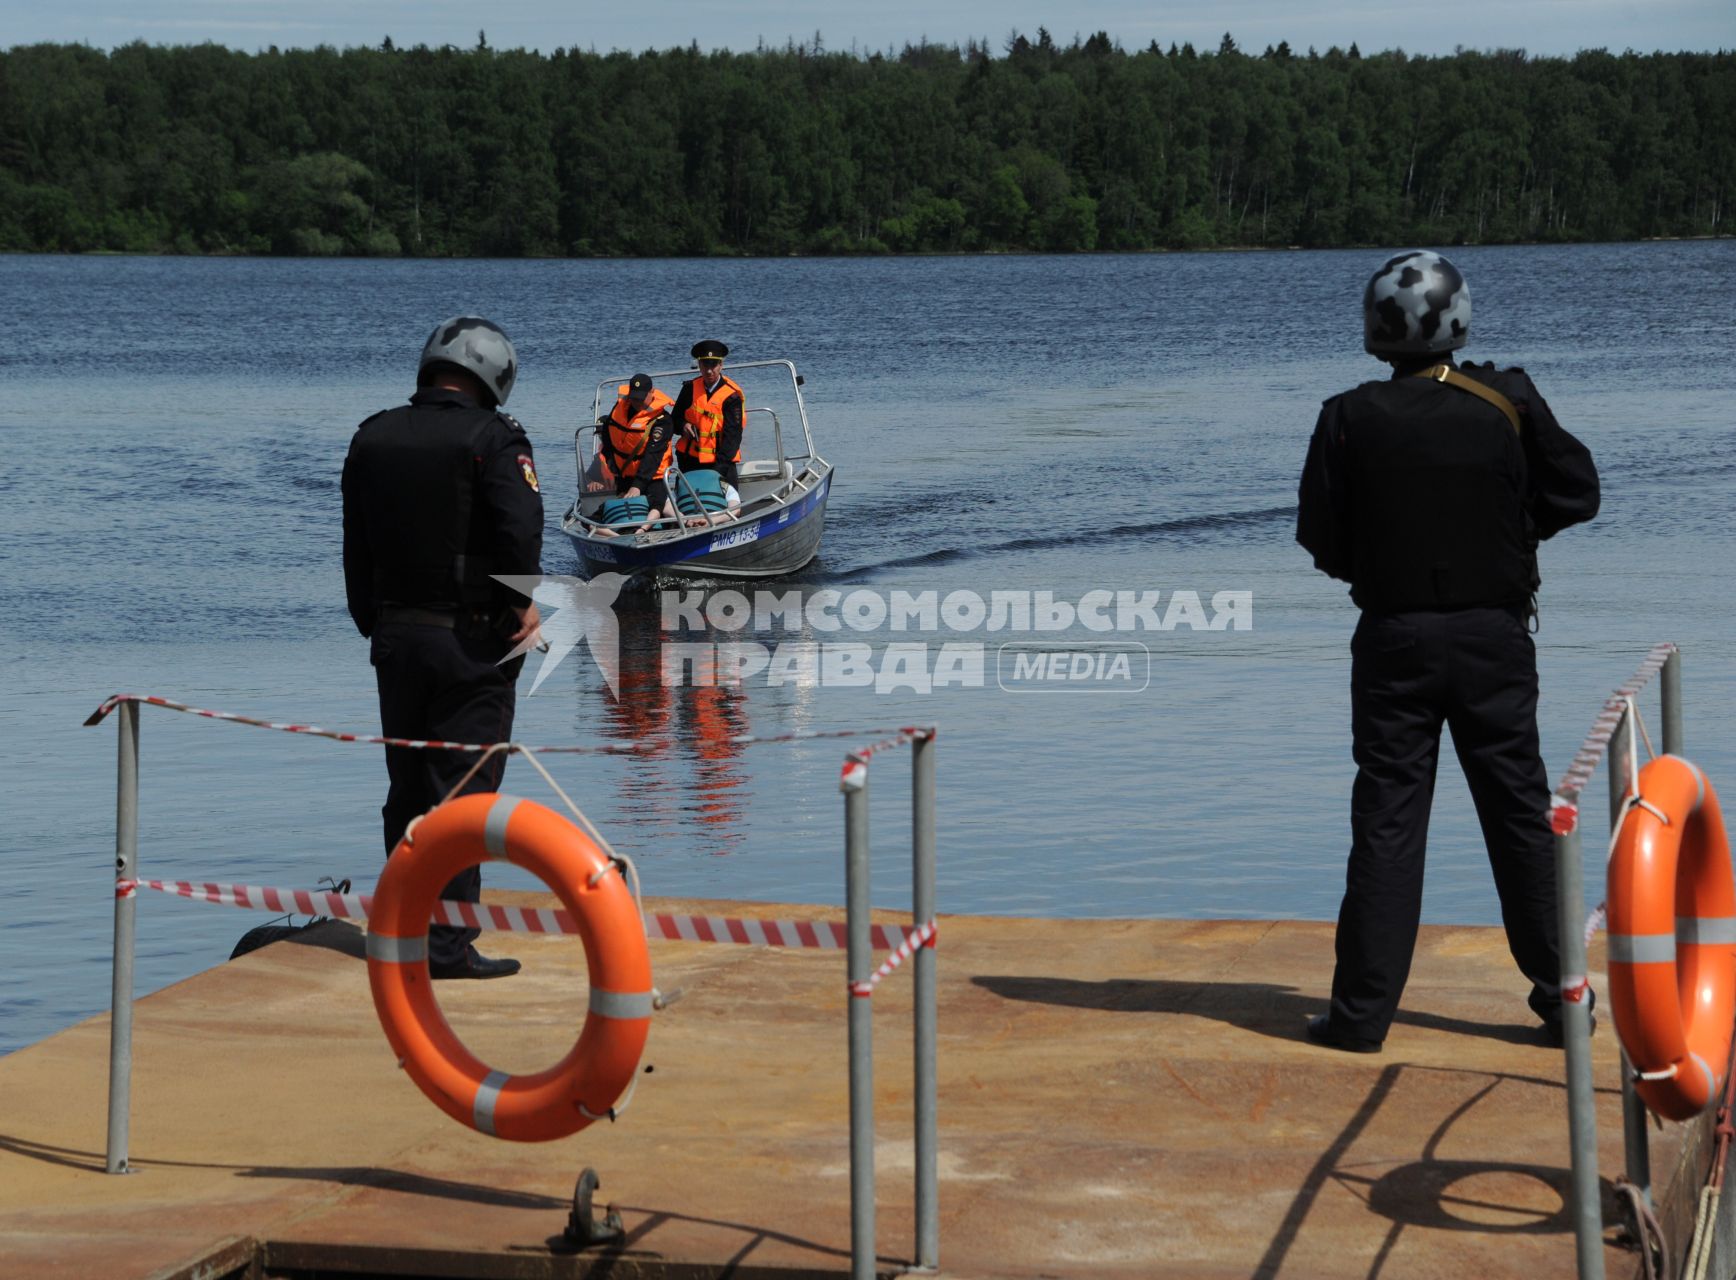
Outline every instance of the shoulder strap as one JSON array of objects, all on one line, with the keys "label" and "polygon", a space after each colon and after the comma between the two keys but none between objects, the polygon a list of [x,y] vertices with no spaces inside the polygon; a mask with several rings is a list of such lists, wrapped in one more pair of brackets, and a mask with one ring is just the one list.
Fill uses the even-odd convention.
[{"label": "shoulder strap", "polygon": [[1451,386],[1479,397],[1502,412],[1516,433],[1521,432],[1521,419],[1516,406],[1506,396],[1486,385],[1461,373],[1450,365],[1442,363],[1421,370],[1412,376],[1425,377]]}]

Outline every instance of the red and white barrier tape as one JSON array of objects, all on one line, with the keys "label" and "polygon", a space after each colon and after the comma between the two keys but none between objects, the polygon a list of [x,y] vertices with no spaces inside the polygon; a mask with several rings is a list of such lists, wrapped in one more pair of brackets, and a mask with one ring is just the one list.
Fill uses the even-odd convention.
[{"label": "red and white barrier tape", "polygon": [[1630,680],[1615,690],[1598,714],[1586,739],[1574,757],[1552,797],[1552,826],[1557,834],[1569,834],[1576,828],[1578,815],[1577,800],[1589,782],[1621,720],[1626,699],[1637,695],[1677,649],[1675,643],[1663,642],[1653,647]]},{"label": "red and white barrier tape", "polygon": [[[372,908],[372,895],[206,882],[148,880],[117,882],[117,897],[134,886],[201,901],[281,914],[296,913],[366,921]],[[441,900],[436,903],[431,921],[458,927],[529,933],[557,934],[577,932],[569,913],[562,910],[512,907]]]},{"label": "red and white barrier tape", "polygon": [[[198,708],[169,699],[151,695],[117,694],[104,701],[83,724],[88,726],[98,724],[120,704],[129,702],[160,707],[205,718],[342,742],[419,749],[446,750],[476,753],[487,751],[500,744],[480,744],[458,743],[439,740],[421,740],[327,730],[315,725],[276,722],[230,713]],[[648,743],[640,742],[593,744],[553,747],[536,747],[517,744],[503,744],[515,751],[543,753],[630,753],[648,749]]]},{"label": "red and white barrier tape", "polygon": [[[1673,642],[1662,642],[1654,646],[1629,680],[1613,692],[1595,718],[1591,729],[1550,799],[1550,823],[1553,833],[1559,836],[1571,835],[1577,830],[1579,817],[1578,799],[1591,779],[1625,713],[1627,701],[1638,694],[1678,648]],[[1588,976],[1578,974],[1563,976],[1562,999],[1573,1004],[1585,999],[1590,987]],[[1583,933],[1585,946],[1589,947],[1595,935],[1607,922],[1606,904],[1600,904],[1588,914]]]},{"label": "red and white barrier tape", "polygon": [[848,986],[853,999],[870,997],[878,983],[888,976],[919,948],[926,946],[935,947],[937,937],[937,921],[930,920],[912,931],[870,978],[862,982],[850,982]]},{"label": "red and white barrier tape", "polygon": [[[274,722],[232,713],[203,709],[160,696],[123,693],[109,697],[82,723],[96,726],[123,702],[150,705],[206,718],[341,742],[419,749],[481,753],[501,746],[513,752],[529,754],[627,754],[655,749],[664,744],[658,739],[644,739],[632,742],[542,746],[515,743],[497,744],[458,743],[439,740],[421,740],[328,730],[314,725]],[[877,733],[898,735],[864,749],[862,755],[932,732],[932,728],[867,729],[805,730],[762,736],[747,734],[730,736],[729,742],[746,745],[821,739],[850,738]]]},{"label": "red and white barrier tape", "polygon": [[[814,949],[844,949],[847,944],[846,926],[841,922],[782,920],[654,913],[645,917],[647,937],[666,940]],[[281,914],[296,913],[367,921],[373,895],[202,882],[146,880],[116,882],[116,897],[129,897],[141,888],[201,901]],[[435,906],[432,921],[456,927],[536,934],[576,934],[580,930],[565,909],[530,908],[440,900]],[[888,966],[895,967],[907,953],[934,936],[933,926],[895,925],[871,925],[871,943],[875,950],[898,949]]]},{"label": "red and white barrier tape", "polygon": [[1589,913],[1584,929],[1584,944],[1588,949],[1596,933],[1606,927],[1607,919],[1607,903],[1601,903]]},{"label": "red and white barrier tape", "polygon": [[739,735],[729,738],[731,742],[750,744],[778,743],[809,740],[855,737],[865,734],[880,734],[893,735],[855,753],[865,757],[876,751],[925,737],[932,738],[937,734],[936,726],[905,726],[896,729],[886,728],[866,728],[854,730],[804,730],[775,735]]},{"label": "red and white barrier tape", "polygon": [[[794,921],[706,916],[680,916],[657,913],[646,916],[647,936],[671,941],[714,942],[815,949],[844,949],[847,945],[847,926],[842,922]],[[894,949],[919,931],[914,925],[870,925],[871,944],[875,950]]]},{"label": "red and white barrier tape", "polygon": [[893,732],[890,736],[848,753],[842,767],[840,779],[840,790],[847,792],[859,790],[866,785],[869,758],[877,752],[892,749],[920,739],[932,740],[938,731],[932,726],[908,726]]},{"label": "red and white barrier tape", "polygon": [[[1591,989],[1588,975],[1564,975],[1562,981],[1562,999],[1569,1003],[1577,1003],[1585,999]],[[1606,904],[1601,903],[1587,915],[1583,936],[1584,947],[1588,950],[1596,933],[1606,925]]]}]

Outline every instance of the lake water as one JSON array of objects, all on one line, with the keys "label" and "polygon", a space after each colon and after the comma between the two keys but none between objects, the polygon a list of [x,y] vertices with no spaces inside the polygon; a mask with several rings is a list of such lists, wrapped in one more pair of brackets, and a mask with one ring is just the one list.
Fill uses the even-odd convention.
[{"label": "lake water", "polygon": [[[985,686],[886,692],[850,686],[662,687],[657,659],[664,636],[654,599],[621,605],[627,699],[617,704],[582,649],[520,705],[517,736],[528,743],[657,740],[647,757],[552,757],[555,774],[660,894],[839,904],[843,900],[839,741],[739,747],[728,734],[937,722],[939,897],[943,911],[1071,916],[1334,917],[1348,840],[1350,601],[1293,542],[1295,480],[1320,399],[1383,370],[1360,352],[1359,294],[1380,253],[1345,252],[845,261],[447,262],[0,258],[0,292],[9,302],[0,505],[0,755],[6,781],[0,840],[0,1053],[107,1007],[111,936],[115,732],[80,722],[109,692],[151,692],[222,710],[369,731],[378,726],[371,668],[342,604],[337,475],[355,423],[409,394],[419,345],[434,320],[464,310],[491,315],[515,336],[523,369],[510,406],[536,444],[549,515],[545,570],[571,574],[577,561],[555,524],[575,485],[571,440],[599,379],[682,366],[696,337],[722,336],[741,360],[788,357],[801,368],[818,447],[837,469],[823,553],[795,585],[804,590],[1039,592],[1076,602],[1087,590],[1252,592],[1253,629],[1131,633],[1151,651],[1150,685],[1139,692],[1007,693],[995,684],[995,647],[1031,633],[729,633],[717,640],[988,643]],[[1736,578],[1735,242],[1454,250],[1476,297],[1471,357],[1524,365],[1602,469],[1604,514],[1543,548],[1541,721],[1550,776],[1558,778],[1609,690],[1662,638],[1684,646],[1688,747],[1717,781],[1735,778],[1736,666],[1726,636]],[[373,885],[385,778],[380,752],[143,709],[141,873],[164,878],[308,887],[325,874]],[[1436,801],[1424,917],[1435,922],[1496,923],[1497,904],[1466,790],[1448,752]],[[262,915],[142,894],[137,913],[140,994],[215,965]],[[887,755],[873,765],[877,905],[908,905],[908,757]],[[507,789],[547,799],[541,780],[515,761]],[[534,887],[493,866],[488,884]]]}]

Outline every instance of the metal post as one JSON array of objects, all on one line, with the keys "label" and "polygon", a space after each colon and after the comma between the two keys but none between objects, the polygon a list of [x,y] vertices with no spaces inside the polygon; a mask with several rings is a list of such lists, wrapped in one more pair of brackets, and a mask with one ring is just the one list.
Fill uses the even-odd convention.
[{"label": "metal post", "polygon": [[[914,954],[915,1161],[917,1266],[924,1270],[938,1270],[937,980],[936,955],[932,940]],[[935,772],[933,731],[918,734],[913,741],[913,915],[918,927],[935,918]]]},{"label": "metal post", "polygon": [[[1625,1168],[1627,1179],[1639,1188],[1647,1206],[1653,1205],[1646,1110],[1635,1091],[1631,1064],[1624,1048],[1620,1054],[1621,1089]],[[1625,713],[1611,737],[1607,760],[1610,823],[1612,833],[1622,820],[1624,802],[1632,786],[1632,773],[1637,757],[1637,728],[1633,714]]]},{"label": "metal post", "polygon": [[842,784],[845,796],[848,1018],[852,1280],[875,1280],[875,1153],[873,1112],[871,990],[867,984],[873,970],[870,922],[870,883],[867,796],[867,762],[852,756],[845,767]]},{"label": "metal post", "polygon": [[[1592,1075],[1588,1000],[1563,999],[1563,1025],[1572,1173],[1572,1202],[1579,1280],[1604,1280],[1600,1185],[1598,1171],[1595,1102]],[[1584,903],[1579,827],[1576,819],[1570,831],[1556,831],[1555,844],[1563,993],[1586,990],[1586,953],[1583,935]]]},{"label": "metal post", "polygon": [[137,879],[138,805],[138,704],[124,701],[119,705],[116,840],[116,883],[111,1004],[111,1039],[106,1170],[110,1174],[128,1173],[128,1153],[132,1051],[133,983],[136,892],[128,883]]},{"label": "metal post", "polygon": [[1664,752],[1671,754],[1680,754],[1684,751],[1682,715],[1681,678],[1681,653],[1677,649],[1667,657],[1661,671],[1662,739]]}]

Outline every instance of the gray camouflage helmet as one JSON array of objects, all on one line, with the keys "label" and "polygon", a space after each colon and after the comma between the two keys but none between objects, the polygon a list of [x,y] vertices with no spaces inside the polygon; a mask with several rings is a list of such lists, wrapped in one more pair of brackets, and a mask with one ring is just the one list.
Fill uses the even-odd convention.
[{"label": "gray camouflage helmet", "polygon": [[508,334],[491,322],[478,316],[457,316],[443,321],[433,330],[422,351],[419,367],[419,376],[434,364],[446,364],[458,367],[477,377],[493,397],[497,405],[504,406],[515,383],[517,370],[516,352]]},{"label": "gray camouflage helmet", "polygon": [[1472,309],[1469,288],[1459,270],[1444,257],[1429,251],[1411,251],[1391,257],[1370,279],[1363,298],[1366,351],[1377,356],[1437,354],[1463,348],[1468,338]]}]

